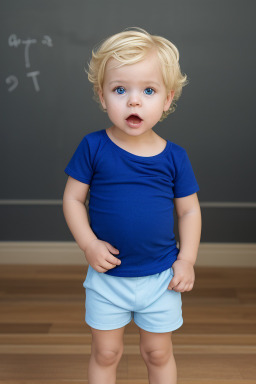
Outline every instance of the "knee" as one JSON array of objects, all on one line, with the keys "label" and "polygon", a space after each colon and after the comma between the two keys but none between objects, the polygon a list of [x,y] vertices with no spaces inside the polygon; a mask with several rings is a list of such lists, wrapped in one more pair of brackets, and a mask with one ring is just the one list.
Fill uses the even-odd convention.
[{"label": "knee", "polygon": [[122,354],[122,349],[117,350],[103,349],[96,349],[94,353],[93,354],[95,359],[97,363],[98,364],[102,366],[109,366],[117,364],[121,358]]},{"label": "knee", "polygon": [[145,350],[142,354],[142,356],[147,364],[158,366],[162,366],[166,364],[170,359],[172,356],[172,349],[167,349],[169,350],[163,349],[159,349],[157,350],[153,350],[145,352]]}]

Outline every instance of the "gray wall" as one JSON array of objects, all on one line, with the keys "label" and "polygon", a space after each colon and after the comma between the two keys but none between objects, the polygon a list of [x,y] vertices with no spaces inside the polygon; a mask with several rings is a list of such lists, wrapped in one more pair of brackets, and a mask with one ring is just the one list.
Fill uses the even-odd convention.
[{"label": "gray wall", "polygon": [[251,0],[228,0],[130,1],[40,0],[5,0],[0,3],[1,45],[1,136],[0,141],[1,173],[0,208],[1,222],[0,241],[60,241],[73,239],[65,222],[62,210],[61,201],[67,177],[64,172],[64,168],[84,135],[95,130],[106,128],[110,125],[107,115],[101,112],[92,98],[92,90],[83,69],[90,57],[92,48],[104,38],[132,26],[139,26],[154,34],[162,35],[174,42],[180,51],[180,63],[182,71],[187,74],[190,82],[184,89],[176,111],[153,129],[161,136],[182,146],[187,150],[200,187],[198,194],[202,210],[203,221],[202,242],[255,242],[255,197],[256,193],[255,170],[255,51],[255,32],[254,19],[256,4]]}]

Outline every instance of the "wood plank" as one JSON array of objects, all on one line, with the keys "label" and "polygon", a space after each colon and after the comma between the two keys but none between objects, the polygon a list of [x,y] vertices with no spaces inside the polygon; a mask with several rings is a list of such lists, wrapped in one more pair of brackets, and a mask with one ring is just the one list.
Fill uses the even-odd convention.
[{"label": "wood plank", "polygon": [[[0,334],[0,345],[6,344],[9,345],[52,345],[84,345],[90,343],[92,338],[90,333],[70,334],[44,334],[38,333],[14,334]],[[228,335],[226,334],[216,334],[212,335],[208,334],[181,334],[173,333],[172,340],[174,345],[232,345],[247,345],[256,346],[256,334],[249,335],[233,334]],[[124,338],[124,343],[128,345],[133,344],[139,344],[140,340],[139,334],[127,334],[125,331]]]},{"label": "wood plank", "polygon": [[[55,344],[47,345],[8,345],[4,344],[0,346],[0,354],[48,354],[46,355],[55,354],[59,354],[60,355],[67,354],[71,355],[76,354],[90,354],[91,350],[91,345],[53,345]],[[242,346],[234,345],[230,346],[222,345],[174,345],[173,348],[175,356],[179,354],[187,354],[189,353],[194,355],[197,354],[230,354],[228,355],[237,354],[239,355],[244,354],[254,354],[256,360],[256,346]],[[140,350],[139,345],[124,345],[124,354],[129,355],[140,355]]]},{"label": "wood plank", "polygon": [[[31,380],[0,380],[0,384],[67,384],[67,382],[70,384],[88,384],[88,380],[75,380],[71,379],[67,380],[38,380],[35,379]],[[177,384],[255,384],[255,380],[249,380],[245,379],[237,380],[225,380],[219,379],[215,380],[209,379],[202,379],[204,380],[199,379],[195,380],[187,379],[180,379]],[[138,380],[140,379],[134,380],[127,380],[117,380],[116,384],[149,384],[147,379]]]},{"label": "wood plank", "polygon": [[[87,383],[87,371],[91,348],[91,338],[90,327],[84,322],[85,308],[85,291],[82,284],[86,275],[86,269],[79,266],[26,266],[5,266],[0,267],[0,298],[1,306],[0,329],[0,384],[42,384]],[[182,294],[184,324],[180,329],[174,332],[172,336],[174,353],[178,370],[178,384],[256,384],[256,268],[220,268],[196,267],[196,281],[194,289],[188,293]],[[126,384],[131,383],[148,384],[147,369],[140,354],[139,345],[140,339],[138,326],[132,321],[125,327],[124,340],[124,352],[117,370],[117,384]]]}]

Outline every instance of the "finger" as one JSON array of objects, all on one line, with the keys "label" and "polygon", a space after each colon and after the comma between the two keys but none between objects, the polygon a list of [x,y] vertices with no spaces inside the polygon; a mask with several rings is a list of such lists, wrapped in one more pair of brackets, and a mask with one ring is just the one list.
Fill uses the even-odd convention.
[{"label": "finger", "polygon": [[106,259],[107,260],[102,261],[101,263],[101,267],[107,269],[107,270],[112,269],[117,267],[117,265],[120,265],[118,261],[118,264],[117,262],[112,260],[112,262],[110,262],[110,261]]},{"label": "finger", "polygon": [[172,289],[178,285],[180,281],[179,278],[175,277],[173,277],[169,285],[169,288]]},{"label": "finger", "polygon": [[179,284],[174,287],[174,290],[177,292],[183,292],[184,290],[185,284],[182,282],[179,283]]},{"label": "finger", "polygon": [[192,282],[193,283],[189,282],[186,284],[185,285],[184,291],[191,291],[193,287],[194,283]]},{"label": "finger", "polygon": [[117,258],[110,254],[107,258],[106,261],[114,265],[114,266],[119,265],[121,264],[121,260]]},{"label": "finger", "polygon": [[119,252],[120,251],[111,244],[107,242],[105,242],[105,244],[107,248],[111,253],[118,254]]},{"label": "finger", "polygon": [[116,265],[110,264],[112,263],[105,262],[103,263],[99,266],[98,265],[99,271],[99,272],[103,272],[102,273],[106,272],[111,269],[116,268]]},{"label": "finger", "polygon": [[189,283],[188,290],[189,291],[191,291],[193,288],[194,284],[192,282],[190,285]]},{"label": "finger", "polygon": [[184,287],[180,292],[185,292],[189,291],[189,284],[185,284]]}]

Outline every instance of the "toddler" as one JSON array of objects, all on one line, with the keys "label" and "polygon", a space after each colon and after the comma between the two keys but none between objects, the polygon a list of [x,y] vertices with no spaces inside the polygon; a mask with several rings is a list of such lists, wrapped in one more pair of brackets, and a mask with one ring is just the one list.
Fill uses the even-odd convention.
[{"label": "toddler", "polygon": [[[87,73],[89,81],[93,83],[94,94],[101,108],[107,113],[112,125],[106,129],[96,130],[85,135],[76,150],[65,170],[68,178],[63,197],[63,210],[66,221],[78,245],[84,252],[88,265],[88,270],[84,284],[86,291],[86,311],[85,320],[90,327],[92,335],[92,345],[88,371],[88,384],[115,384],[116,370],[123,352],[123,338],[125,326],[133,319],[139,328],[140,340],[140,353],[146,365],[150,384],[175,384],[177,380],[176,362],[173,355],[171,333],[183,324],[181,293],[192,290],[195,278],[194,268],[201,236],[201,214],[197,194],[199,187],[185,149],[169,140],[164,140],[152,128],[174,110],[183,86],[187,84],[187,75],[182,75],[179,64],[179,53],[175,45],[165,38],[150,34],[144,29],[133,27],[109,37],[93,50]],[[179,249],[173,231],[173,208],[177,212],[179,235]],[[85,201],[90,188],[89,224]],[[90,123],[89,130],[94,130]]]}]

